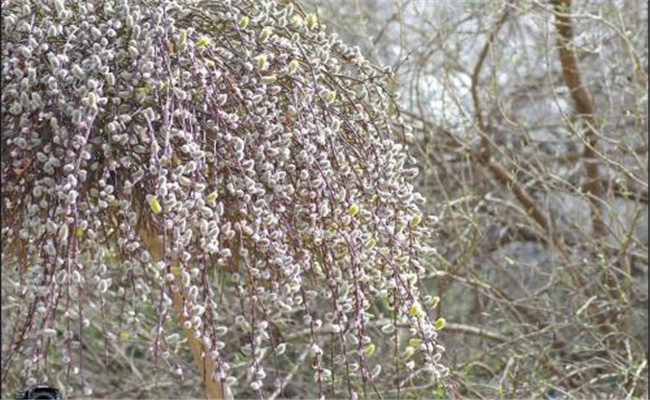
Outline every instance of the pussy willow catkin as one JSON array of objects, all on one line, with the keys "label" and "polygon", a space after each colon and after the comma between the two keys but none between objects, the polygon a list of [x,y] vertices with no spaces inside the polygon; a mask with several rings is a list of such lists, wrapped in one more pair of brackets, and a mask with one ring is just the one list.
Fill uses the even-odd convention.
[{"label": "pussy willow catkin", "polygon": [[[417,172],[401,142],[412,139],[386,86],[392,72],[374,66],[323,27],[316,15],[270,1],[97,1],[10,1],[3,8],[2,84],[2,241],[11,251],[3,252],[3,269],[19,270],[11,296],[18,304],[11,315],[17,325],[14,343],[23,343],[14,356],[24,359],[25,373],[32,378],[49,368],[44,356],[48,345],[57,349],[65,366],[72,367],[74,351],[100,308],[103,319],[128,309],[121,332],[103,332],[112,340],[123,339],[143,324],[141,302],[155,307],[160,317],[151,329],[152,352],[168,358],[171,298],[176,291],[184,296],[184,325],[203,341],[204,355],[216,364],[215,375],[235,390],[271,393],[285,375],[274,361],[300,351],[277,332],[301,323],[308,331],[316,389],[322,396],[326,382],[342,374],[341,394],[355,397],[364,381],[385,388],[379,377],[394,364],[393,351],[374,343],[374,336],[407,326],[418,340],[418,361],[434,376],[444,375],[435,323],[429,317],[416,277],[433,267],[423,265],[422,257],[432,250],[423,241],[430,233],[430,220],[421,216],[423,197],[412,189]],[[396,317],[382,330],[368,327],[376,316],[370,306],[377,299],[387,300]],[[335,371],[324,359],[334,353]],[[158,239],[156,255],[148,238]],[[21,328],[29,323],[47,330]]]}]

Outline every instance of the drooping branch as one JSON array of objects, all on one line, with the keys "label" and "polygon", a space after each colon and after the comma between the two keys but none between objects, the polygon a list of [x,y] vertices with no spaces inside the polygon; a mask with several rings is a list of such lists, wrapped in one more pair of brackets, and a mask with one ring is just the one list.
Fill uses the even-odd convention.
[{"label": "drooping branch", "polygon": [[[394,116],[384,89],[389,73],[365,60],[358,51],[323,30],[316,14],[306,13],[291,2],[279,8],[274,2],[239,1],[131,1],[113,5],[99,1],[65,2],[56,0],[53,9],[44,2],[13,2],[6,9],[7,57],[3,57],[2,80],[9,85],[2,103],[3,201],[2,242],[16,236],[27,242],[26,262],[13,253],[6,259],[14,267],[37,264],[21,284],[25,287],[43,286],[41,275],[57,277],[47,282],[48,294],[63,290],[87,300],[108,293],[121,299],[120,313],[134,314],[117,328],[126,337],[140,320],[139,300],[158,295],[153,358],[157,361],[168,314],[176,312],[210,398],[225,398],[227,388],[254,392],[261,398],[271,389],[270,370],[279,378],[283,368],[276,360],[286,349],[273,325],[301,311],[315,330],[331,310],[343,330],[351,326],[354,345],[343,338],[325,345],[312,336],[318,397],[324,396],[324,380],[333,374],[323,355],[340,352],[348,365],[347,354],[357,343],[369,346],[364,324],[364,293],[393,291],[396,322],[409,324],[424,343],[423,362],[437,378],[447,375],[436,340],[437,325],[431,320],[418,285],[409,278],[426,270],[420,256],[434,252],[425,242],[432,228],[419,209],[423,197],[414,191],[413,181],[418,172],[393,136],[405,136],[408,127]],[[388,385],[373,378],[373,367],[381,367],[381,359],[358,346],[360,370],[346,369],[349,397],[368,386]],[[48,315],[71,315],[70,305],[35,296],[10,317],[17,318],[46,300]],[[26,373],[31,376],[52,366],[43,349],[31,346]],[[52,340],[54,348],[62,342],[69,354],[75,332],[67,324],[64,341]],[[227,275],[216,288],[208,275],[215,272]],[[34,329],[23,334],[31,342],[40,340]],[[70,371],[73,362],[67,353],[62,362]],[[321,306],[322,300],[335,299],[330,310]],[[89,308],[79,304],[80,321]],[[109,270],[108,263],[124,267]],[[10,340],[24,347],[17,337]]]}]

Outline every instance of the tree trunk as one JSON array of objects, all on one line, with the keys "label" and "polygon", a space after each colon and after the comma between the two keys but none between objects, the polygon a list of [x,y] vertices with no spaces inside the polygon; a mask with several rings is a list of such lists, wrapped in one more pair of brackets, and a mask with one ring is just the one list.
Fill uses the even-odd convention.
[{"label": "tree trunk", "polygon": [[[232,398],[225,384],[220,381],[213,380],[212,377],[215,367],[214,363],[209,357],[205,356],[207,353],[201,340],[196,337],[191,330],[185,329],[192,354],[199,371],[203,383],[207,392],[207,399],[225,400]],[[143,228],[140,232],[141,239],[146,243],[154,261],[159,261],[163,259],[164,249],[163,244],[157,234]],[[186,319],[184,311],[183,312],[185,300],[181,291],[173,293],[173,305],[178,317],[178,322],[182,327]]]}]

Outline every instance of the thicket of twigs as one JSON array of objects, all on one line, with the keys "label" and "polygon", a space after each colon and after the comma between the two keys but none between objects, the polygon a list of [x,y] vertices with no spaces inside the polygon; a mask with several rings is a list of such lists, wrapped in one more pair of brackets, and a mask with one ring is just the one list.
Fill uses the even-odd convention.
[{"label": "thicket of twigs", "polygon": [[443,337],[461,397],[506,398],[647,398],[648,304],[648,262],[647,3],[636,2],[555,0],[551,1],[423,2],[376,3],[353,1],[342,4],[315,3],[336,30],[378,61],[395,67],[396,87],[407,107],[407,119],[415,128],[416,144],[413,151],[423,172],[417,186],[427,199],[427,210],[445,221],[435,235],[439,257],[430,260],[447,275],[430,281],[428,290],[442,299],[438,309],[449,322]]}]

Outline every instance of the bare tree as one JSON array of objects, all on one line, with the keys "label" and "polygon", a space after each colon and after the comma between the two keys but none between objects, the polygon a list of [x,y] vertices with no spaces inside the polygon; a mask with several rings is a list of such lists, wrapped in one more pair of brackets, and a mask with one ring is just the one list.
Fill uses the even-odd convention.
[{"label": "bare tree", "polygon": [[414,150],[424,172],[418,186],[426,196],[429,211],[444,220],[432,241],[440,252],[429,261],[445,271],[445,280],[424,281],[426,290],[442,299],[437,309],[450,320],[445,336],[461,395],[523,397],[557,393],[578,397],[608,394],[614,397],[642,396],[647,386],[647,194],[647,4],[638,2],[531,2],[511,1],[461,2],[354,2],[339,3],[315,2],[311,5],[366,53],[395,68],[395,93],[407,106],[400,116],[415,126]]}]

